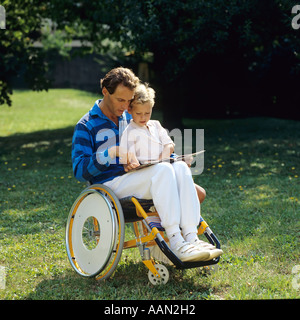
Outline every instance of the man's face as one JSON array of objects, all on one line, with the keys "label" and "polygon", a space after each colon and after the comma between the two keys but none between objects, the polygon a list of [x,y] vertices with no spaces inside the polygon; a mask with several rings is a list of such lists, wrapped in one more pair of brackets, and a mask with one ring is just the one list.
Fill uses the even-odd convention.
[{"label": "man's face", "polygon": [[110,94],[105,87],[104,87],[102,91],[105,99],[105,103],[108,109],[111,114],[117,117],[121,116],[125,110],[128,110],[129,105],[131,101],[134,97],[134,91],[120,84],[121,85],[118,85],[114,93]]}]

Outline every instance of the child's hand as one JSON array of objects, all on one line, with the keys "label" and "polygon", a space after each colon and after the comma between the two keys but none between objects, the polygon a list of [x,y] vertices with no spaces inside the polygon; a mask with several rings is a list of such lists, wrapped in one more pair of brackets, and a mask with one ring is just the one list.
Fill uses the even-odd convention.
[{"label": "child's hand", "polygon": [[135,154],[131,152],[127,152],[127,150],[123,149],[120,147],[119,146],[119,151],[120,163],[122,163],[124,167],[125,172],[127,172],[139,166],[140,165],[138,159],[137,159]]},{"label": "child's hand", "polygon": [[130,152],[128,152],[127,155],[127,163],[125,164],[123,164],[125,172],[127,172],[139,166],[140,164],[135,155],[136,154],[134,154]]},{"label": "child's hand", "polygon": [[172,144],[169,144],[165,145],[162,152],[159,157],[159,160],[168,159],[170,156],[174,151],[174,145]]},{"label": "child's hand", "polygon": [[133,169],[139,166],[141,164],[137,163],[128,163],[130,164],[126,164],[122,165],[124,166],[124,171],[127,172],[128,172]]},{"label": "child's hand", "polygon": [[118,146],[114,147],[113,147],[108,150],[109,151],[114,148],[117,148],[117,151],[116,156],[119,157],[119,160],[121,164],[128,164],[133,162],[137,162],[138,164],[138,160],[136,158],[135,154],[129,151],[125,148]]}]

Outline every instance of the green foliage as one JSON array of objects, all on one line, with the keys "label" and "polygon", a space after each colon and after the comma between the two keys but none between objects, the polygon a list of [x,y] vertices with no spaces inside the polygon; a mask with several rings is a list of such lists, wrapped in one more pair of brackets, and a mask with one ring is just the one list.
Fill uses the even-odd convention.
[{"label": "green foliage", "polygon": [[[0,81],[0,104],[6,103],[11,104],[9,96],[12,92],[12,78],[18,74],[21,65],[26,67],[25,78],[30,88],[37,90],[48,88],[50,84],[46,76],[50,66],[46,58],[56,50],[65,57],[69,55],[69,50],[64,45],[72,39],[82,40],[83,46],[79,51],[83,54],[92,52],[112,54],[124,58],[124,52],[128,55],[127,65],[131,67],[133,62],[140,62],[151,55],[151,83],[159,89],[158,99],[164,110],[164,120],[175,118],[174,123],[166,125],[170,129],[180,126],[183,113],[182,105],[192,105],[193,113],[199,115],[199,106],[193,104],[198,97],[199,88],[204,99],[203,104],[210,104],[211,115],[241,114],[245,109],[256,114],[266,110],[264,115],[289,116],[296,109],[299,95],[296,85],[299,80],[300,65],[299,61],[300,39],[296,30],[291,27],[293,0],[255,0],[251,1],[237,0],[220,1],[216,0],[205,1],[193,0],[187,1],[175,0],[147,0],[143,1],[95,0],[72,1],[66,0],[41,1],[37,4],[33,1],[12,1],[6,0],[3,4],[7,12],[7,29],[1,31]],[[54,28],[42,32],[42,25],[46,18],[52,21]],[[36,40],[42,40],[45,49],[35,50],[31,44]],[[215,88],[220,89],[219,94],[215,96]],[[279,110],[275,115],[274,106]],[[171,96],[177,93],[176,100]],[[241,105],[244,99],[246,106]]]},{"label": "green foliage", "polygon": [[41,34],[40,29],[42,19],[46,11],[46,6],[40,2],[37,3],[31,0],[14,1],[6,0],[1,3],[6,11],[6,30],[1,30],[0,47],[1,54],[0,57],[0,104],[6,103],[11,106],[11,100],[9,96],[12,92],[12,81],[18,74],[22,65],[26,66],[25,74],[29,87],[35,90],[41,90],[47,88],[49,84],[45,78],[45,74],[47,70],[47,65],[43,59],[43,52],[33,49],[33,42],[39,39]]},{"label": "green foliage", "polygon": [[[225,1],[212,0],[208,1],[193,0],[189,1],[160,0],[134,1],[125,1],[121,6],[119,1],[104,1],[99,5],[98,1],[85,1],[81,3],[80,17],[82,24],[87,26],[89,40],[97,47],[100,38],[107,37],[121,42],[124,47],[134,50],[137,56],[149,51],[154,53],[155,60],[159,65],[161,74],[165,76],[164,80],[169,81],[184,73],[188,65],[202,53],[215,54],[237,53],[247,56],[249,66],[253,63],[264,62],[276,47],[284,47],[299,53],[299,38],[291,27],[291,9],[294,4],[293,1],[239,1],[235,0]],[[72,11],[76,5],[68,9]]]},{"label": "green foliage", "polygon": [[[121,43],[122,48],[131,53],[131,61],[141,62],[149,51],[152,55],[151,66],[152,76],[151,83],[159,89],[158,100],[164,111],[164,123],[169,129],[182,126],[181,119],[184,115],[182,105],[190,105],[194,116],[223,116],[243,113],[245,109],[250,113],[260,114],[265,110],[264,115],[275,115],[274,109],[279,110],[275,116],[291,117],[300,98],[295,84],[299,81],[299,59],[300,41],[296,31],[291,26],[293,1],[267,0],[242,1],[234,0],[224,1],[212,0],[208,1],[152,0],[138,1],[132,0],[121,2],[117,0],[83,1],[79,3],[53,1],[52,19],[58,21],[61,28],[67,26],[82,25],[82,37],[87,41],[91,42],[96,52],[104,52],[105,47],[102,42],[106,38]],[[202,105],[210,105],[210,112],[203,110],[201,115],[195,100],[199,99],[199,93],[203,98]],[[220,90],[219,94],[215,95],[216,87]],[[242,100],[247,100],[244,107]],[[173,100],[174,92],[178,93]]]}]

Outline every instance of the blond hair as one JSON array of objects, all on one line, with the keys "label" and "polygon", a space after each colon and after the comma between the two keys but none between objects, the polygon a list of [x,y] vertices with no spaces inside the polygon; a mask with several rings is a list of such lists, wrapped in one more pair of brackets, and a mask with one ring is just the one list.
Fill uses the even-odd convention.
[{"label": "blond hair", "polygon": [[135,91],[134,99],[132,100],[131,105],[134,104],[144,104],[148,102],[150,103],[151,107],[153,107],[155,102],[154,100],[155,98],[155,93],[154,89],[150,88],[147,83],[143,84],[139,84]]}]

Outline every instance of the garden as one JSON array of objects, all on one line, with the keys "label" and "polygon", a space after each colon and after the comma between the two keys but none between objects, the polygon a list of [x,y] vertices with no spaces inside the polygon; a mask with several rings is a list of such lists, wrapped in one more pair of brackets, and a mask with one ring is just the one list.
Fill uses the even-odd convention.
[{"label": "garden", "polygon": [[[12,97],[13,107],[4,106],[0,110],[0,254],[1,277],[0,299],[65,300],[69,299],[130,300],[151,300],[290,299],[299,298],[300,180],[300,123],[296,121],[265,117],[253,117],[233,119],[183,119],[184,128],[204,129],[205,164],[202,174],[194,177],[194,181],[206,189],[207,195],[201,207],[201,214],[218,237],[224,252],[216,270],[209,273],[204,269],[177,270],[169,265],[170,279],[166,285],[154,286],[148,282],[147,271],[140,258],[138,249],[125,249],[114,275],[103,283],[78,276],[70,266],[65,249],[65,229],[68,213],[75,199],[86,184],[78,181],[73,177],[71,159],[72,134],[75,124],[93,105],[98,95],[74,89],[52,89],[47,92],[35,92],[17,89]],[[151,118],[161,120],[161,112],[157,108]],[[131,226],[126,224],[126,233],[131,234]]]}]

